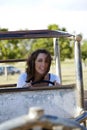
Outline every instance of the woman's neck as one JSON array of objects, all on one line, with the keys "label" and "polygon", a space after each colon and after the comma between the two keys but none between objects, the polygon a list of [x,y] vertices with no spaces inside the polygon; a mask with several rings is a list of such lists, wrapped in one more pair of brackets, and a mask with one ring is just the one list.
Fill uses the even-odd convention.
[{"label": "woman's neck", "polygon": [[[49,75],[48,73],[45,77],[44,75],[44,79],[43,76],[40,75],[36,76],[35,80],[34,81],[34,82],[42,80],[48,80],[49,82]],[[34,83],[33,87],[42,87],[50,85],[48,84],[50,83],[39,82],[35,84]]]},{"label": "woman's neck", "polygon": [[46,76],[38,74],[37,73],[34,80],[37,81],[44,79],[44,80],[48,80],[48,73]]}]

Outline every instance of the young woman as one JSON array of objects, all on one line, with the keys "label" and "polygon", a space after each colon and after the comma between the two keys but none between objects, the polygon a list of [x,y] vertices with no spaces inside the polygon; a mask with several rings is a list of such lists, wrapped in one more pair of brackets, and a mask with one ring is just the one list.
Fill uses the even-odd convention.
[{"label": "young woman", "polygon": [[[39,87],[46,86],[50,86],[54,85],[52,84],[53,83],[58,86],[59,84],[60,86],[60,81],[59,77],[54,74],[49,73],[50,68],[52,59],[50,54],[47,50],[43,49],[39,49],[35,51],[28,57],[27,61],[27,65],[26,72],[21,74],[18,79],[17,86],[18,88],[27,87]],[[47,82],[48,80],[49,82]],[[49,83],[51,82],[52,82],[52,83]]]}]

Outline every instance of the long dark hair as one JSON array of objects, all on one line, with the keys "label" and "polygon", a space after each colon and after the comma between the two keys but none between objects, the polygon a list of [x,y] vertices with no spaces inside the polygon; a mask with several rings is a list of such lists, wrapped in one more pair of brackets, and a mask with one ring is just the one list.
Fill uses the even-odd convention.
[{"label": "long dark hair", "polygon": [[27,76],[26,82],[30,82],[30,80],[34,81],[35,77],[35,61],[37,57],[40,53],[43,53],[47,55],[48,63],[49,64],[48,67],[46,74],[49,72],[51,64],[51,59],[52,61],[51,54],[49,53],[50,52],[45,49],[38,49],[35,51],[28,57],[27,62],[27,66],[26,70]]}]

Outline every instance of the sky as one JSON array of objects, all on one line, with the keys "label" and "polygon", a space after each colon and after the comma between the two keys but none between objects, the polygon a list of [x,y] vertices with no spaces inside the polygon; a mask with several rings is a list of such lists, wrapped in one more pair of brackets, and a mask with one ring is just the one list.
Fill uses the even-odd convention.
[{"label": "sky", "polygon": [[31,30],[40,29],[47,29],[49,24],[56,24],[61,28],[65,27],[68,32],[76,35],[81,33],[83,35],[83,39],[87,39],[87,0],[0,0],[0,28],[8,28],[9,31],[20,30],[20,29],[24,30],[27,29]]}]

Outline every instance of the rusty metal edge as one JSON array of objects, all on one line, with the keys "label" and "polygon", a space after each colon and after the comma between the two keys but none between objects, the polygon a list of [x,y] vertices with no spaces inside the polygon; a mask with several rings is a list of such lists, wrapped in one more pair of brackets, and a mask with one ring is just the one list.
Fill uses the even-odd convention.
[{"label": "rusty metal edge", "polygon": [[17,88],[15,87],[13,88],[14,87],[10,88],[12,87],[8,88],[10,87],[6,88],[0,88],[0,93],[9,92],[16,92],[29,91],[36,91],[49,90],[63,89],[74,89],[76,85],[74,84],[70,84],[66,85],[62,85],[58,87],[59,86],[54,86],[50,87],[46,86],[47,87],[38,87],[24,88]]}]

